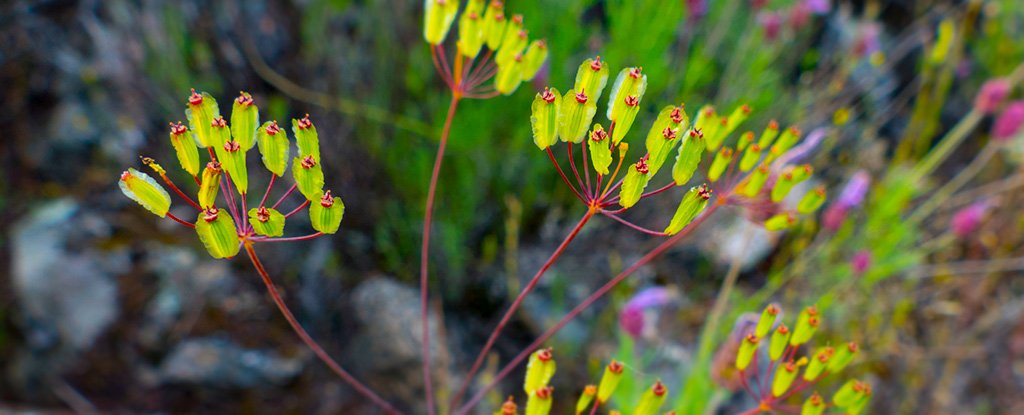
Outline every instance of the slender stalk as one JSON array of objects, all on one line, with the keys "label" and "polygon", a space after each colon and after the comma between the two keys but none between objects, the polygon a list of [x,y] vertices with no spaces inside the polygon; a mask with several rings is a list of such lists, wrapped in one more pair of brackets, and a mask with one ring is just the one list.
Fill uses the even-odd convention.
[{"label": "slender stalk", "polygon": [[167,211],[166,216],[175,221],[187,227],[195,229],[195,225],[191,223],[185,221],[177,217],[169,212],[168,213]]},{"label": "slender stalk", "polygon": [[575,164],[574,159],[572,148],[572,141],[567,144],[568,157],[570,165],[581,191],[586,197],[586,201],[589,202],[592,197],[588,188],[589,185],[585,186],[579,173]]},{"label": "slender stalk", "polygon": [[359,393],[389,414],[400,414],[395,408],[351,375],[329,356],[322,348],[305,330],[290,311],[277,290],[274,284],[254,250],[251,242],[246,242],[244,247],[250,259],[260,276],[275,304],[295,332],[310,349],[335,373]]},{"label": "slender stalk", "polygon": [[917,208],[909,217],[908,222],[913,223],[917,223],[942,205],[955,192],[977,175],[988,163],[998,150],[999,146],[994,143],[989,143],[966,167],[962,169],[948,182],[939,189],[933,193],[931,197]]},{"label": "slender stalk", "polygon": [[972,110],[943,137],[940,141],[917,166],[913,171],[913,177],[918,180],[932,173],[952,152],[961,143],[968,137],[970,132],[978,125],[983,118],[983,114],[980,111]]},{"label": "slender stalk", "polygon": [[248,211],[246,203],[246,193],[240,193],[241,210],[240,214],[242,221],[242,227],[243,233],[246,232],[250,229],[248,221]]},{"label": "slender stalk", "polygon": [[320,236],[325,235],[321,232],[315,232],[317,233],[302,236],[294,237],[286,237],[264,238],[249,238],[255,242],[289,242],[309,240],[313,239]]},{"label": "slender stalk", "polygon": [[668,234],[661,232],[651,230],[635,224],[616,215],[601,212],[606,216],[615,220],[633,229],[646,234],[654,236],[668,236]]},{"label": "slender stalk", "polygon": [[453,91],[453,95],[449,106],[433,168],[426,201],[421,250],[420,275],[420,303],[422,346],[421,352],[423,377],[428,413],[432,415],[435,411],[434,399],[430,369],[430,353],[428,318],[428,261],[430,236],[434,203],[439,175],[451,126],[460,98],[457,92]]},{"label": "slender stalk", "polygon": [[614,287],[637,270],[650,262],[655,258],[687,236],[718,210],[724,204],[725,200],[719,198],[717,202],[679,233],[660,244],[628,268],[613,278],[570,311],[560,320],[540,336],[507,364],[494,377],[491,382],[480,390],[465,404],[454,413],[458,415],[462,415],[467,413],[483,398],[486,393],[492,389],[532,352],[587,308],[610,291]]},{"label": "slender stalk", "polygon": [[193,207],[199,211],[203,210],[193,199],[184,193],[167,177],[166,173],[160,173],[160,175],[166,184],[189,204]]},{"label": "slender stalk", "polygon": [[555,158],[553,153],[549,147],[546,151],[551,161],[554,165],[565,183],[582,202],[587,203],[587,201],[579,191],[575,187],[569,180]]},{"label": "slender stalk", "polygon": [[473,364],[467,373],[460,389],[451,402],[451,407],[458,407],[474,376],[478,372],[488,353],[507,324],[518,309],[525,298],[536,286],[543,276],[571,243],[594,214],[593,210],[589,210],[556,249],[548,259],[530,280],[506,311],[502,318],[490,335],[484,346],[478,354]]},{"label": "slender stalk", "polygon": [[264,207],[265,204],[272,188],[276,180],[277,175],[275,174],[271,174],[271,178],[267,188],[264,195],[261,200],[259,204],[259,207]]},{"label": "slender stalk", "polygon": [[661,193],[670,189],[676,186],[674,181],[663,187],[653,191],[645,193],[641,195],[641,199]]}]

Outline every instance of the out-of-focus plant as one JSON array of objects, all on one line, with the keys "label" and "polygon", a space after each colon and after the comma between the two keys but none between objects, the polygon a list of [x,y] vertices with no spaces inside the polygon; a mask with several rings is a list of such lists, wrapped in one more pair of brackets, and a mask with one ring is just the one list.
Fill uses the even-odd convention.
[{"label": "out-of-focus plant", "polygon": [[[338,231],[345,207],[341,199],[324,188],[325,182],[322,167],[318,132],[308,115],[291,121],[297,150],[296,157],[290,157],[292,145],[285,130],[275,121],[260,122],[258,109],[251,95],[243,92],[233,102],[229,123],[221,114],[217,101],[208,93],[197,93],[194,89],[188,99],[185,112],[189,126],[178,123],[171,123],[170,141],[182,170],[193,178],[199,188],[194,199],[173,182],[163,167],[147,156],[141,160],[197,213],[194,221],[180,218],[171,213],[171,197],[161,184],[147,174],[130,167],[122,174],[118,184],[125,195],[156,215],[169,218],[186,227],[194,230],[209,254],[215,258],[232,258],[244,249],[279,310],[299,337],[327,366],[365,398],[389,413],[396,413],[394,408],[342,368],[304,329],[288,308],[256,253],[256,244],[305,241]],[[257,146],[264,166],[271,174],[267,187],[255,207],[248,209],[249,181],[246,153]],[[303,236],[283,237],[287,218],[307,209],[313,233]],[[272,204],[268,203],[271,190],[278,179],[284,177],[290,163],[294,183]],[[303,198],[303,202],[286,213],[276,210],[297,189]],[[203,166],[200,148],[205,148],[209,161]]]}]

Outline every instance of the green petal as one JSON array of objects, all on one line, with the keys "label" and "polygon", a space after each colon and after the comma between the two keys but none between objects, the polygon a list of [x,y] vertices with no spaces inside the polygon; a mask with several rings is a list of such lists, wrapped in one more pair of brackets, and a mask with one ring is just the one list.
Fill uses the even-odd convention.
[{"label": "green petal", "polygon": [[586,101],[581,103],[577,96],[577,90],[570,90],[563,96],[559,116],[559,136],[561,140],[576,143],[582,142],[595,115],[597,110],[595,99],[584,94],[579,96]]},{"label": "green petal", "polygon": [[650,177],[648,173],[641,173],[635,163],[628,170],[623,180],[621,188],[619,204],[625,208],[629,208],[636,204],[640,199],[648,183]]},{"label": "green petal", "polygon": [[498,63],[498,70],[495,79],[495,89],[499,92],[505,95],[511,95],[518,87],[522,80],[522,66],[521,57],[501,63]]},{"label": "green petal", "polygon": [[292,119],[292,131],[294,135],[298,149],[298,154],[308,155],[312,155],[318,163],[320,160],[320,147],[317,130],[315,126],[309,119],[308,114],[301,120]]},{"label": "green petal", "polygon": [[283,231],[286,220],[283,214],[275,209],[263,207],[264,210],[263,215],[260,215],[260,208],[251,208],[248,213],[249,221],[252,225],[253,229],[257,234],[270,237],[275,237],[283,235]]},{"label": "green petal", "polygon": [[668,391],[660,381],[657,381],[655,385],[645,391],[642,395],[640,401],[633,413],[635,415],[655,415],[667,399]]},{"label": "green petal", "polygon": [[[650,170],[650,175],[653,176],[658,172],[674,148],[680,141],[681,132],[687,127],[684,120],[685,116],[681,108],[672,106],[666,106],[659,114],[656,120],[653,124],[647,136],[645,143],[650,158],[648,162]],[[673,119],[673,113],[678,117]],[[682,122],[675,122],[678,118]]]},{"label": "green petal", "polygon": [[542,349],[531,354],[527,365],[524,386],[524,390],[529,396],[537,390],[547,386],[556,371],[557,366],[551,354],[551,349]]},{"label": "green petal", "polygon": [[189,123],[189,128],[193,133],[196,140],[200,147],[204,148],[210,146],[213,141],[212,132],[212,121],[220,115],[216,100],[209,94],[204,91],[201,95],[202,101],[198,105],[188,104],[185,113]]},{"label": "green petal", "polygon": [[214,206],[217,195],[219,191],[220,181],[222,170],[220,163],[211,162],[203,169],[202,177],[198,194],[198,202],[201,207],[205,209]]},{"label": "green petal", "polygon": [[498,50],[504,37],[504,33],[509,20],[504,14],[503,3],[491,1],[488,5],[485,12],[482,30],[487,47],[493,51]]},{"label": "green petal", "polygon": [[773,231],[779,231],[787,229],[795,223],[796,219],[793,213],[783,212],[768,219],[764,224],[766,230]]},{"label": "green petal", "polygon": [[465,56],[470,57],[475,57],[480,51],[485,40],[483,30],[485,0],[469,0],[459,20],[459,39],[457,44],[460,52]]},{"label": "green petal", "polygon": [[196,231],[202,243],[213,258],[229,258],[235,256],[239,252],[240,246],[239,240],[233,219],[227,212],[215,210],[214,219],[207,221],[210,216],[206,211],[199,213],[197,220],[195,224]]},{"label": "green petal", "polygon": [[522,79],[527,80],[533,79],[536,74],[539,70],[548,56],[548,49],[545,40],[534,40],[530,45],[524,54],[522,72]]},{"label": "green petal", "polygon": [[[594,129],[588,135],[588,145],[591,157],[592,164],[596,172],[602,175],[608,175],[610,165],[612,162],[612,151],[606,133],[600,124],[595,124]],[[599,135],[603,137],[600,140],[594,139]]]},{"label": "green petal", "polygon": [[424,0],[424,8],[425,12],[424,21],[424,37],[427,42],[433,45],[437,45],[443,42],[448,33],[453,22],[458,12],[458,0]]},{"label": "green petal", "polygon": [[345,207],[343,202],[340,197],[335,197],[330,195],[330,191],[324,193],[320,193],[318,197],[312,200],[309,212],[312,227],[319,232],[326,234],[332,234],[337,232],[344,214]]},{"label": "green petal", "polygon": [[532,112],[531,117],[531,125],[535,144],[542,150],[546,149],[557,142],[558,138],[558,120],[562,101],[562,97],[558,90],[554,88],[546,88],[545,91],[536,95],[531,107]]},{"label": "green petal", "polygon": [[690,130],[685,136],[679,150],[673,170],[673,180],[677,186],[687,183],[692,177],[702,159],[705,147],[705,143],[700,133],[695,130]]},{"label": "green petal", "polygon": [[201,164],[196,143],[192,136],[184,126],[179,123],[171,128],[170,140],[182,169],[186,171],[193,176],[198,176]]},{"label": "green petal", "polygon": [[[258,146],[264,166],[271,172],[279,177],[283,177],[284,172],[287,166],[287,161],[289,157],[289,143],[285,131],[277,126],[276,122],[271,121],[265,123],[258,129],[256,134]],[[268,133],[268,126],[271,131],[278,131],[273,134]]]},{"label": "green petal", "polygon": [[249,151],[256,143],[255,136],[256,130],[259,125],[259,115],[257,106],[253,103],[251,95],[243,91],[238,98],[234,100],[230,121],[232,136],[240,145],[243,151]]},{"label": "green petal", "polygon": [[797,211],[802,214],[808,214],[813,212],[820,208],[820,206],[826,201],[826,192],[824,186],[813,189],[805,194],[797,206]]},{"label": "green petal", "polygon": [[520,55],[529,43],[528,32],[522,28],[522,23],[517,21],[521,16],[516,15],[509,23],[506,29],[500,46],[495,57],[495,61],[499,66],[512,60],[518,55]]},{"label": "green petal", "polygon": [[707,176],[710,181],[715,182],[723,175],[734,157],[734,151],[728,147],[724,147],[717,152],[715,157],[709,167]]},{"label": "green petal", "polygon": [[681,201],[670,223],[664,231],[666,234],[673,235],[679,232],[692,222],[705,208],[711,195],[710,191],[706,184],[699,187],[692,187]]},{"label": "green petal", "polygon": [[161,217],[165,217],[169,209],[171,202],[169,194],[151,177],[145,173],[129,168],[126,172],[122,173],[119,183],[120,189],[126,196],[135,201],[151,212]]},{"label": "green petal", "polygon": [[[631,108],[636,109],[639,105],[631,106],[626,105],[625,98],[629,96],[635,96],[638,101],[642,100],[647,84],[647,78],[645,74],[640,74],[640,68],[624,68],[618,75],[612,88],[607,113],[607,118],[612,121],[616,122],[616,130],[620,129],[620,124],[626,123],[624,118],[627,108]],[[632,124],[632,119],[629,119],[628,124]],[[630,125],[625,125],[627,131]],[[638,74],[640,76],[632,76]],[[635,110],[633,115],[635,118]]]},{"label": "green petal", "polygon": [[217,156],[222,166],[227,172],[231,181],[235,186],[239,193],[243,195],[247,193],[248,175],[247,176],[246,154],[242,146],[232,139],[223,145],[216,147]]},{"label": "green petal", "polygon": [[608,65],[600,60],[599,57],[595,59],[587,59],[579,66],[575,80],[574,89],[578,91],[584,91],[596,102],[600,97],[607,83],[609,76],[609,72]]},{"label": "green petal", "polygon": [[316,202],[323,192],[322,189],[324,185],[324,175],[320,163],[315,161],[308,167],[303,166],[304,159],[308,162],[311,158],[310,156],[303,157],[294,157],[292,166],[293,176],[298,189],[309,201]]}]

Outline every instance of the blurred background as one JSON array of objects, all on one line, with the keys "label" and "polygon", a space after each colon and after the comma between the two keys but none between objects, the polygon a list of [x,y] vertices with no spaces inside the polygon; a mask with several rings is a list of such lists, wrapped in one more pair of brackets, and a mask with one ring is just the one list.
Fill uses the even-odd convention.
[{"label": "blurred background", "polygon": [[[720,362],[735,323],[773,300],[790,313],[814,303],[823,311],[825,341],[856,340],[864,351],[850,371],[875,385],[871,413],[1024,414],[1024,267],[1020,120],[1024,108],[1014,109],[1024,56],[1024,5],[1017,0],[509,0],[507,10],[524,15],[531,38],[546,38],[551,56],[537,79],[510,96],[463,103],[455,119],[436,206],[431,269],[433,311],[444,323],[435,357],[438,383],[455,387],[503,311],[584,211],[530,138],[529,109],[535,90],[570,84],[581,61],[598,54],[613,67],[642,66],[650,81],[636,129],[645,131],[661,106],[683,102],[691,113],[709,103],[725,112],[745,102],[755,110],[746,125],[758,132],[771,119],[823,135],[806,159],[831,195],[822,213],[785,233],[769,233],[739,210],[725,212],[620,286],[552,339],[560,367],[554,382],[563,414],[612,357],[628,362],[628,380],[615,406],[626,409],[655,378],[667,383],[679,413],[736,413],[753,405]],[[145,155],[176,168],[166,124],[183,120],[189,88],[211,92],[224,105],[241,90],[252,92],[264,120],[298,118],[308,113],[319,129],[328,183],[348,205],[341,232],[325,239],[257,248],[295,313],[331,355],[404,411],[421,414],[417,275],[424,198],[449,93],[435,72],[422,33],[421,0],[73,1],[9,0],[0,5],[0,158],[0,412],[78,413],[375,413],[303,346],[274,307],[252,266],[243,260],[212,260],[190,231],[146,213],[117,190],[118,174]],[[485,372],[492,373],[583,298],[660,241],[606,220],[594,220],[550,271],[500,340]],[[668,221],[678,199],[668,196],[630,211],[631,220],[657,228]],[[487,414],[520,385],[518,372],[480,405]],[[961,142],[932,166],[922,166],[951,135]],[[986,82],[1006,78],[1005,93],[978,97]],[[706,324],[719,297],[726,306],[715,324]],[[629,301],[644,292],[657,294],[658,301]],[[252,173],[255,188],[268,179]]]}]

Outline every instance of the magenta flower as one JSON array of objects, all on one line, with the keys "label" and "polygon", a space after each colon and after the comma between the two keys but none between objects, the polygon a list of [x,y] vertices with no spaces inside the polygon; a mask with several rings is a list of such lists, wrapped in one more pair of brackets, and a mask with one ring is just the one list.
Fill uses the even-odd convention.
[{"label": "magenta flower", "polygon": [[855,274],[859,276],[864,274],[870,267],[872,258],[870,252],[866,250],[862,250],[855,253],[850,262],[852,268]]},{"label": "magenta flower", "polygon": [[764,32],[765,39],[768,41],[773,41],[777,39],[783,23],[783,18],[778,12],[763,12],[758,17],[758,21]]},{"label": "magenta flower", "polygon": [[826,14],[831,10],[831,5],[830,0],[805,0],[804,3],[808,11],[812,12],[811,13],[819,15]]},{"label": "magenta flower", "polygon": [[838,229],[844,221],[849,211],[861,205],[870,186],[870,177],[867,172],[862,170],[857,172],[852,176],[835,202],[828,208],[824,214],[824,227],[829,230],[834,231]]},{"label": "magenta flower", "polygon": [[977,231],[985,217],[990,207],[989,201],[979,201],[957,211],[954,215],[951,221],[951,229],[956,236],[962,239],[966,238],[973,234]]},{"label": "magenta flower", "polygon": [[997,78],[986,81],[982,86],[976,97],[974,105],[976,110],[988,114],[994,113],[1008,96],[1011,89],[1011,85],[1007,79]]},{"label": "magenta flower", "polygon": [[1009,104],[997,118],[994,124],[992,132],[993,137],[997,140],[1004,141],[1013,137],[1020,132],[1022,124],[1024,124],[1024,101],[1014,101]]},{"label": "magenta flower", "polygon": [[619,318],[619,322],[622,329],[628,334],[635,339],[641,338],[645,325],[645,311],[650,309],[657,308],[667,305],[674,299],[675,295],[673,291],[664,287],[652,287],[640,291],[631,298],[622,309]]}]

